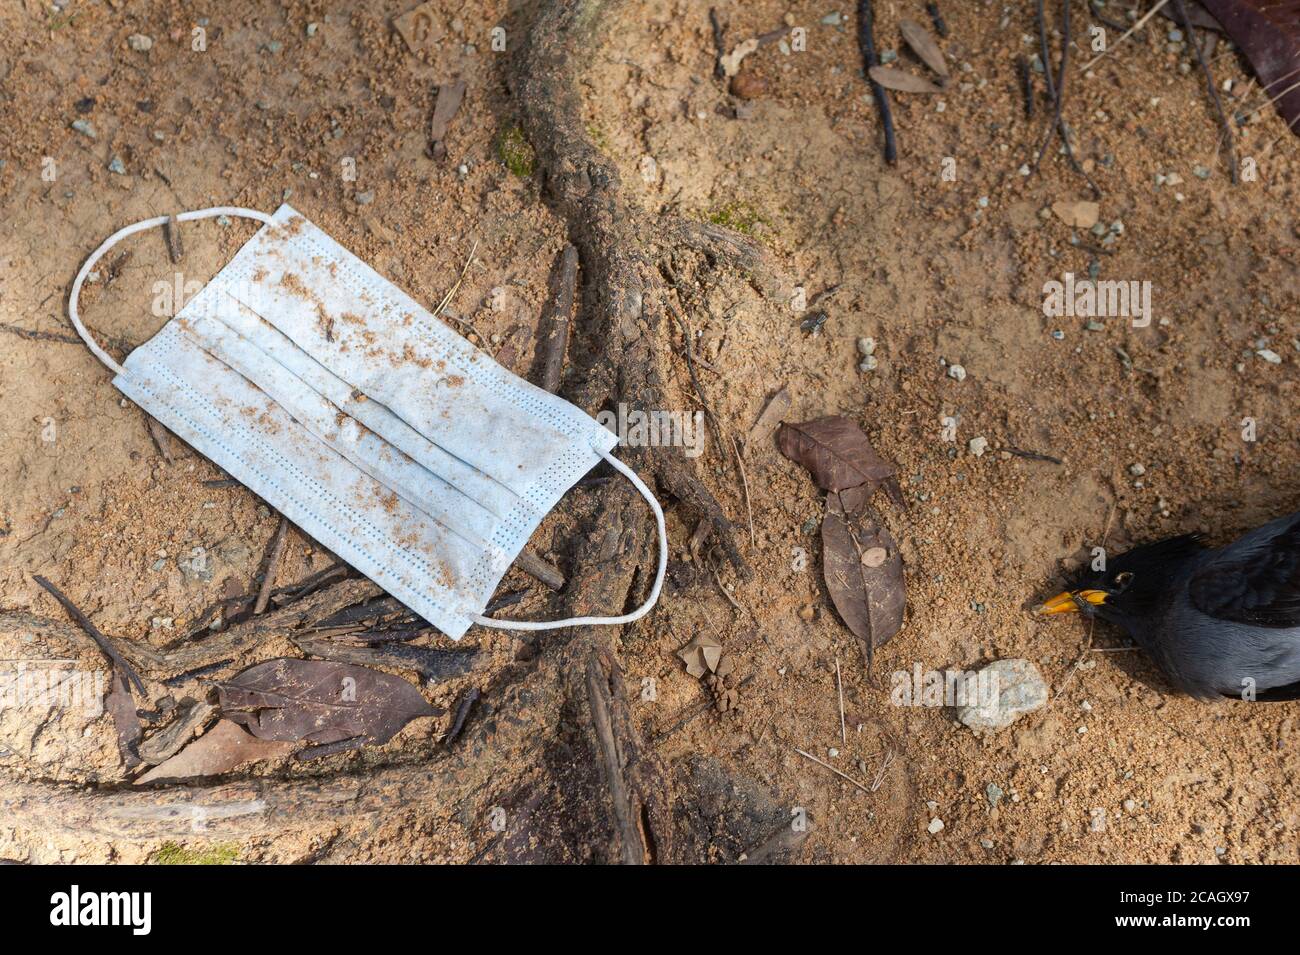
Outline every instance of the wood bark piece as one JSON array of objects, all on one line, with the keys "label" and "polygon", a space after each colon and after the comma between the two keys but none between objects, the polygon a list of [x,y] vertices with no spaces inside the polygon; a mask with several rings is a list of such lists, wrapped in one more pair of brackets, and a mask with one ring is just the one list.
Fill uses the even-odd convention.
[{"label": "wood bark piece", "polygon": [[564,369],[574,304],[578,266],[578,250],[570,243],[563,250],[553,266],[548,285],[548,297],[538,327],[538,347],[542,363],[538,385],[551,393],[558,393]]}]

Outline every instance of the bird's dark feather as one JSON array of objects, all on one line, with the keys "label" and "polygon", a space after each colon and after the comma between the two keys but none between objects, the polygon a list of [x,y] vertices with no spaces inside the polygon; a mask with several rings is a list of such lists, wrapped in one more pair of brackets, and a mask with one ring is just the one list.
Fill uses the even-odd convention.
[{"label": "bird's dark feather", "polygon": [[1189,581],[1188,592],[1194,606],[1204,614],[1218,619],[1271,628],[1300,628],[1300,513],[1264,526],[1222,549],[1206,560]]}]

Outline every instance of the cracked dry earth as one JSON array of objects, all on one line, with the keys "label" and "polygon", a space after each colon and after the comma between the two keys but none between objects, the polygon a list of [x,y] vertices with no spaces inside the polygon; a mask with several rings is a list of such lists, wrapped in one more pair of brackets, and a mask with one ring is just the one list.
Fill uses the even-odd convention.
[{"label": "cracked dry earth", "polygon": [[[1036,51],[1033,4],[944,3],[954,82],[939,96],[895,96],[899,164],[883,165],[876,112],[862,79],[850,5],[821,2],[719,4],[730,46],[788,23],[807,27],[806,51],[767,44],[744,61],[754,98],[739,103],[713,75],[714,45],[704,4],[650,0],[616,12],[584,80],[589,136],[619,164],[627,196],[646,210],[721,222],[751,233],[828,317],[817,335],[804,332],[788,301],[767,299],[738,278],[703,283],[690,306],[703,390],[727,437],[743,440],[770,393],[788,387],[795,421],[832,413],[854,417],[898,470],[909,508],[884,510],[907,564],[908,608],[904,629],[866,666],[819,582],[821,493],[770,441],[746,451],[753,537],[739,480],[712,431],[699,461],[707,483],[737,524],[754,579],[720,578],[682,558],[692,529],[670,510],[673,575],[659,609],[623,635],[623,662],[632,685],[654,676],[657,699],[634,704],[641,731],[671,768],[672,797],[697,824],[699,859],[731,862],[801,806],[813,823],[789,859],[837,862],[1295,862],[1298,705],[1201,704],[1171,693],[1148,662],[1111,632],[1074,621],[1039,622],[1026,610],[1091,550],[1199,528],[1218,540],[1297,507],[1297,142],[1268,108],[1238,130],[1237,151],[1256,160],[1256,181],[1229,184],[1202,81],[1168,45],[1159,19],[1087,74],[1073,73],[1065,114],[1102,196],[1101,221],[1124,223],[1111,246],[1042,210],[1091,196],[1054,150],[1033,177],[1018,174],[1040,142],[1045,102],[1026,120],[1015,61]],[[507,169],[498,143],[518,123],[492,27],[521,43],[532,5],[435,5],[442,40],[415,57],[390,24],[409,4],[232,3],[67,3],[62,13],[30,1],[0,8],[0,608],[59,620],[34,641],[20,628],[0,629],[0,658],[69,658],[100,672],[104,663],[30,576],[51,578],[107,633],[166,646],[225,593],[252,588],[278,518],[203,458],[175,444],[170,463],[66,322],[66,292],[82,259],[115,228],[146,216],[217,204],[296,208],[426,306],[441,301],[475,240],[479,251],[450,308],[503,364],[527,375],[549,267],[566,239],[536,180]],[[239,861],[470,861],[487,851],[493,834],[479,806],[421,804],[261,833],[226,848]],[[183,264],[170,265],[160,234],[127,241],[82,298],[88,323],[120,356],[156,331],[158,283],[203,282],[252,234],[249,224],[187,226]],[[977,738],[944,709],[890,705],[893,671],[974,667],[1007,656],[1035,660],[1054,690],[1048,705],[998,734]],[[107,715],[0,708],[0,770],[4,779],[115,785],[126,780]],[[1153,282],[1152,327],[1043,317],[1043,284],[1096,264],[1102,277]],[[37,861],[155,859],[165,840],[121,841],[0,821],[0,857]],[[387,762],[435,760],[446,719],[416,720],[387,745],[301,767],[280,759],[242,771],[247,777],[364,774]],[[675,651],[706,632],[734,659],[740,690],[736,711],[719,715]],[[519,655],[517,636],[473,630],[485,667],[425,694],[443,708]],[[460,76],[469,86],[440,163],[424,154],[434,86]],[[589,493],[580,490],[543,525],[532,544],[563,569]],[[1212,61],[1232,110],[1259,101],[1242,61],[1220,45]],[[291,535],[281,579],[299,580],[333,562],[313,541]],[[877,3],[879,45],[899,51],[898,19],[927,20],[921,2]],[[672,394],[678,411],[698,407],[674,329]],[[519,615],[551,614],[541,585],[513,571],[501,588],[528,590]],[[878,788],[867,794],[796,754],[797,747]],[[225,670],[295,651],[275,637]],[[858,372],[857,338],[876,339],[877,370]],[[150,702],[199,689],[149,682]],[[1006,446],[1053,454],[1061,465],[998,453]],[[847,741],[841,740],[835,661],[843,672]],[[207,51],[190,50],[190,28],[206,17]],[[956,442],[942,440],[943,417],[957,419]],[[1242,418],[1257,421],[1257,441],[1242,441]],[[995,449],[978,457],[966,450],[976,436]],[[129,35],[150,35],[151,50],[132,50]],[[941,178],[944,157],[955,159],[956,181]]]}]

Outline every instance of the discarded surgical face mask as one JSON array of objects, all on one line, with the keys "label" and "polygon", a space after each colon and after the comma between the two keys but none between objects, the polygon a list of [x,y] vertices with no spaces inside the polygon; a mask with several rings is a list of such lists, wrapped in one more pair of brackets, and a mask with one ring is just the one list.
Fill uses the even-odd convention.
[{"label": "discarded surgical face mask", "polygon": [[[610,454],[618,438],[578,408],[507,371],[286,204],[272,216],[241,208],[215,208],[180,214],[178,222],[223,215],[254,218],[265,225],[157,334],[119,365],[90,337],[77,312],[77,298],[88,273],[109,247],[130,234],[165,223],[166,217],[145,220],[118,231],[88,258],[73,284],[69,316],[88,347],[115,373],[114,385],[149,414],[270,504],[301,529],[446,634],[458,640],[473,622],[511,630],[631,622],[648,612],[660,594],[668,554],[663,514],[653,495],[636,474]],[[660,541],[657,575],[646,603],[630,614],[543,622],[503,621],[481,616],[495,587],[542,519],[573,484],[603,459],[630,479],[654,510]]]}]

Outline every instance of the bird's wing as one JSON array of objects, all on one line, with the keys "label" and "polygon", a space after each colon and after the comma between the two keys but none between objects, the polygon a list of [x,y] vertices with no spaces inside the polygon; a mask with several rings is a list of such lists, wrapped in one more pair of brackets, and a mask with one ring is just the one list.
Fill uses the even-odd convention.
[{"label": "bird's wing", "polygon": [[1272,628],[1300,628],[1300,512],[1266,524],[1231,544],[1207,556],[1189,581],[1188,592],[1193,605],[1204,614],[1218,619]]}]

